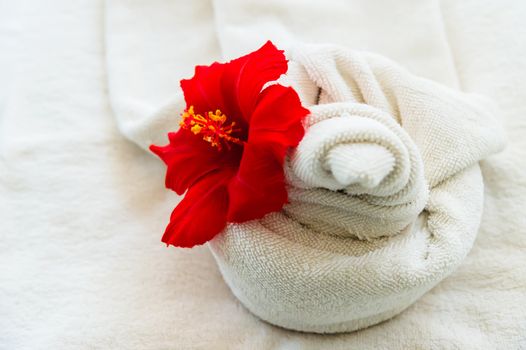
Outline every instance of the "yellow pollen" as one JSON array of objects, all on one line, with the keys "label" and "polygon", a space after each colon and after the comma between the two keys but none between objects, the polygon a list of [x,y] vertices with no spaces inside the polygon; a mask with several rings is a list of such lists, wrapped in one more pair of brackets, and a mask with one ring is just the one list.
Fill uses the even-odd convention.
[{"label": "yellow pollen", "polygon": [[238,138],[231,136],[231,134],[241,130],[233,127],[237,124],[235,122],[226,125],[227,116],[218,109],[214,112],[210,111],[204,114],[204,116],[200,114],[195,114],[193,105],[182,113],[182,120],[180,123],[181,128],[189,130],[195,135],[202,134],[203,140],[210,143],[212,147],[217,147],[220,151],[224,143],[229,149],[230,147],[229,143],[243,144],[243,141]]},{"label": "yellow pollen", "polygon": [[201,131],[202,127],[197,124],[196,125],[194,121],[193,125],[194,124],[191,128],[190,130],[195,134],[199,134]]}]

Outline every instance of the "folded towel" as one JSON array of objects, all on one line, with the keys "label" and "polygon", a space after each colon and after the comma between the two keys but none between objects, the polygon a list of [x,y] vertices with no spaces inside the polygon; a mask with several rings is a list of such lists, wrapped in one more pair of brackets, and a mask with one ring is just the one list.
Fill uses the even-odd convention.
[{"label": "folded towel", "polygon": [[[286,213],[316,231],[325,232],[335,235],[367,239],[397,234],[415,219],[423,209],[427,200],[427,185],[424,178],[423,164],[417,147],[400,125],[389,115],[364,104],[350,103],[331,103],[311,107],[312,114],[309,131],[291,158],[289,173],[289,181],[293,186],[289,191],[291,202],[285,209]],[[316,190],[317,187],[333,191]],[[335,192],[342,189],[345,193]]]},{"label": "folded towel", "polygon": [[291,152],[285,165],[290,203],[280,212],[267,215],[263,219],[242,224],[232,224],[209,244],[223,275],[235,295],[252,312],[270,323],[297,330],[324,333],[352,331],[386,320],[405,309],[459,266],[473,244],[482,214],[483,184],[478,162],[504,147],[503,131],[493,118],[494,108],[491,102],[479,96],[464,94],[411,74],[387,59],[370,53],[350,51],[336,46],[313,45],[296,47],[289,52],[290,68],[285,80],[295,87],[311,114],[306,121],[306,134],[299,146]]}]

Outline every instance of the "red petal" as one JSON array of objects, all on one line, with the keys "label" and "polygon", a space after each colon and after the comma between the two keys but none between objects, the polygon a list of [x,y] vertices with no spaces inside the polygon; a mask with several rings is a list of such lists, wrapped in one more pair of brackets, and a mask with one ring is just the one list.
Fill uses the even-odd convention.
[{"label": "red petal", "polygon": [[287,71],[287,61],[282,50],[278,50],[269,40],[266,44],[256,51],[232,61],[225,65],[222,84],[223,91],[227,92],[224,96],[226,103],[236,116],[241,116],[246,122],[250,122],[251,115],[263,87],[267,82],[276,80]]},{"label": "red petal", "polygon": [[225,70],[225,64],[215,62],[209,66],[196,66],[194,76],[190,79],[181,80],[180,84],[183,91],[186,103],[188,107],[193,105],[196,113],[201,114],[219,109],[225,113],[229,112],[225,107],[221,85],[222,76]]},{"label": "red petal", "polygon": [[228,187],[229,199],[229,206],[227,218],[228,222],[242,222],[260,218],[270,212],[279,211],[287,201],[287,193],[284,182],[283,161],[283,157],[277,154],[265,144],[254,144],[246,143],[243,155],[238,172],[231,181]]},{"label": "red petal", "polygon": [[304,131],[302,119],[310,112],[302,106],[298,96],[293,88],[279,85],[272,85],[265,89],[261,94],[256,107],[253,113],[249,129],[249,135],[248,142],[253,143],[259,143],[268,142],[289,147],[297,146],[299,142],[303,137]]},{"label": "red petal", "polygon": [[228,151],[219,151],[201,138],[187,130],[180,130],[175,133],[169,133],[169,137],[170,143],[165,146],[150,146],[150,150],[160,157],[167,165],[167,170],[165,182],[166,186],[181,195],[200,178],[210,172],[225,167],[238,165],[240,157],[240,152],[239,147]]},{"label": "red petal", "polygon": [[181,201],[171,214],[170,222],[162,238],[162,242],[179,247],[191,247],[202,244],[210,240],[224,229],[226,223],[226,219],[228,204],[228,194],[226,185],[228,180],[232,176],[232,172],[217,172],[207,175],[189,189],[183,200]]}]

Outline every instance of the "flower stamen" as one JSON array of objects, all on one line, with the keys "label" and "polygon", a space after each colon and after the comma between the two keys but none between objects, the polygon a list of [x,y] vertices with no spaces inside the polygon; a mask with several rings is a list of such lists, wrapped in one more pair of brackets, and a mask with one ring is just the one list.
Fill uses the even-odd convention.
[{"label": "flower stamen", "polygon": [[230,143],[243,144],[243,141],[238,138],[232,136],[232,133],[242,130],[239,128],[235,128],[236,123],[225,124],[227,120],[227,116],[218,109],[214,112],[210,111],[203,115],[195,113],[193,105],[191,106],[182,113],[182,121],[179,123],[182,129],[190,130],[195,135],[201,134],[204,140],[212,144],[210,145],[217,148],[221,151],[224,144],[230,150]]}]

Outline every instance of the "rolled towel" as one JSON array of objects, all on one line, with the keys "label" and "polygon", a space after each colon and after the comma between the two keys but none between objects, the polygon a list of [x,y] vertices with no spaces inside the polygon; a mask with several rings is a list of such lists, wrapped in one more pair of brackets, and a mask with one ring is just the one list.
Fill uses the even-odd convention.
[{"label": "rolled towel", "polygon": [[286,78],[312,113],[305,122],[306,135],[297,148],[291,151],[285,165],[290,203],[280,212],[267,215],[263,219],[240,224],[231,224],[211,242],[210,246],[225,280],[239,300],[257,316],[276,325],[296,330],[323,333],[352,331],[389,319],[406,308],[458,267],[471,248],[481,219],[483,199],[483,182],[478,162],[504,147],[503,133],[493,118],[494,109],[489,101],[481,97],[462,93],[414,76],[386,58],[369,53],[357,52],[334,46],[311,45],[297,47],[289,53],[289,71]]},{"label": "rolled towel", "polygon": [[[348,236],[364,239],[395,235],[410,224],[423,209],[427,199],[427,185],[424,178],[423,163],[416,145],[399,124],[387,114],[363,104],[341,103],[334,103],[315,106],[311,107],[311,125],[303,140],[292,155],[288,175],[289,183],[295,185],[288,191],[291,203],[285,208],[285,212],[300,222],[318,231],[341,236]],[[319,191],[315,188],[323,188],[331,191]]]}]

